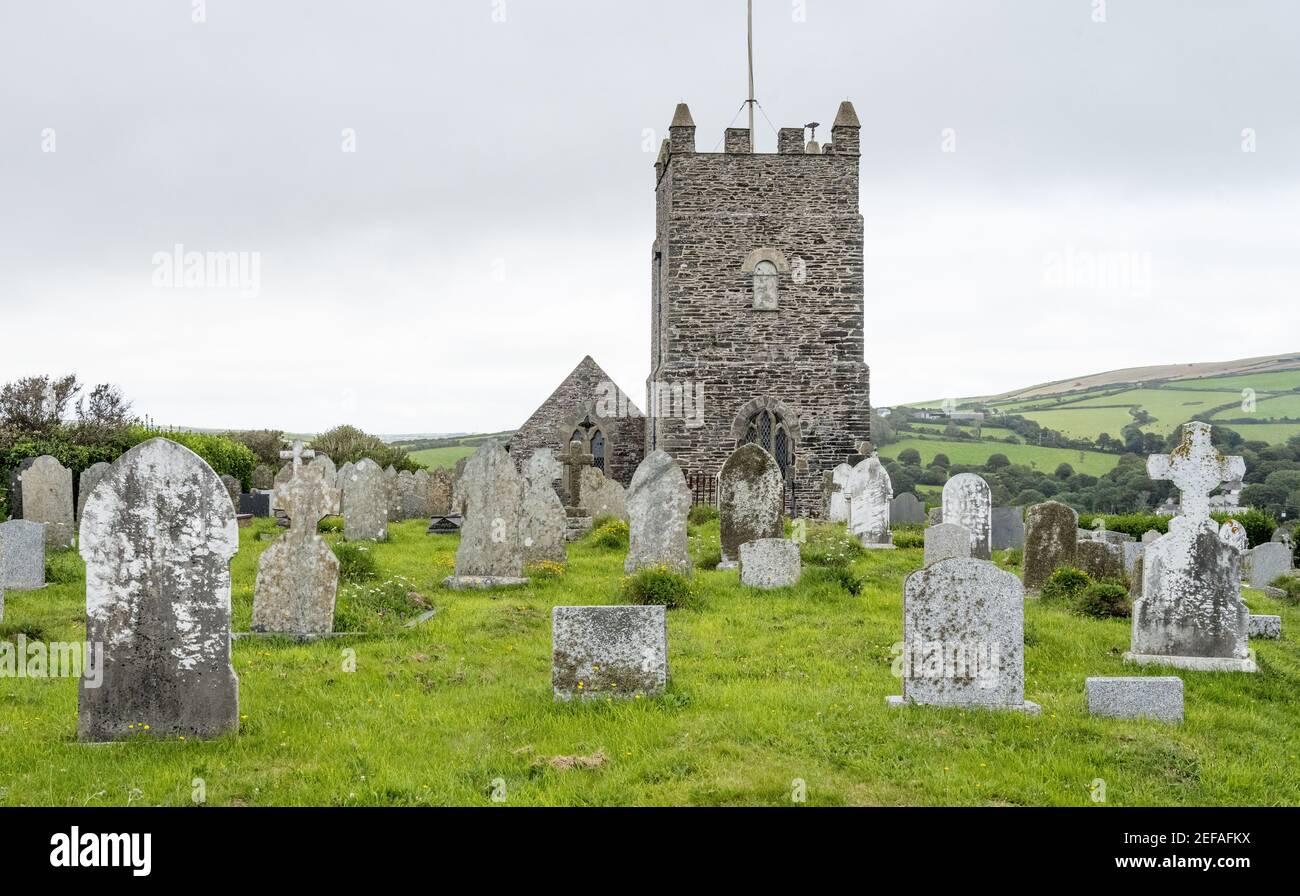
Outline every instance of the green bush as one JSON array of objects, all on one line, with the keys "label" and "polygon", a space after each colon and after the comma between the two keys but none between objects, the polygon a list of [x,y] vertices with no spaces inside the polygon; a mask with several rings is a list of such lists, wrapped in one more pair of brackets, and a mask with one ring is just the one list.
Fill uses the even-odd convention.
[{"label": "green bush", "polygon": [[1238,509],[1230,511],[1222,511],[1211,513],[1212,519],[1221,524],[1231,519],[1236,520],[1245,528],[1249,544],[1253,548],[1270,540],[1277,525],[1276,519],[1271,515],[1253,508]]},{"label": "green bush", "polygon": [[1279,577],[1271,583],[1273,587],[1283,590],[1286,594],[1285,599],[1293,603],[1300,602],[1300,576],[1290,575],[1285,575]]},{"label": "green bush", "polygon": [[601,547],[611,549],[627,548],[629,541],[629,527],[628,523],[616,518],[609,518],[607,522],[592,531],[592,542]]},{"label": "green bush", "polygon": [[865,583],[847,566],[826,566],[815,571],[814,580],[822,580],[830,582],[852,596],[859,596]]},{"label": "green bush", "polygon": [[1095,521],[1099,518],[1104,519],[1107,530],[1124,533],[1139,539],[1146,531],[1155,530],[1163,534],[1167,533],[1170,517],[1152,513],[1138,513],[1115,515],[1080,513],[1078,527],[1091,530],[1095,528]]},{"label": "green bush", "polygon": [[623,599],[630,603],[645,605],[660,605],[670,608],[689,607],[695,596],[691,582],[687,577],[664,566],[643,568],[634,574],[624,577],[622,591]]},{"label": "green bush", "polygon": [[240,480],[245,488],[251,484],[252,473],[258,461],[256,455],[245,445],[221,435],[176,430],[169,431],[141,426],[134,426],[129,429],[127,437],[131,447],[154,438],[161,437],[185,446],[198,455],[219,475],[230,475]]},{"label": "green bush", "polygon": [[377,575],[377,566],[373,553],[366,544],[353,542],[339,542],[332,546],[340,565],[339,577],[342,581],[355,583],[373,580]]},{"label": "green bush", "polygon": [[688,516],[688,522],[693,525],[701,525],[719,519],[719,511],[715,506],[707,504],[696,504],[689,509]]},{"label": "green bush", "polygon": [[1055,600],[1072,601],[1085,591],[1092,583],[1091,578],[1081,570],[1067,566],[1056,569],[1041,588],[1041,597],[1046,600]]},{"label": "green bush", "polygon": [[1132,606],[1128,591],[1122,584],[1109,581],[1099,581],[1087,587],[1078,598],[1076,606],[1079,612],[1086,616],[1099,619],[1112,618],[1127,618],[1131,616]]},{"label": "green bush", "polygon": [[851,535],[843,525],[832,523],[812,523],[807,528],[806,540],[800,546],[801,559],[805,563],[821,566],[846,566],[864,554],[866,550],[855,537]]}]

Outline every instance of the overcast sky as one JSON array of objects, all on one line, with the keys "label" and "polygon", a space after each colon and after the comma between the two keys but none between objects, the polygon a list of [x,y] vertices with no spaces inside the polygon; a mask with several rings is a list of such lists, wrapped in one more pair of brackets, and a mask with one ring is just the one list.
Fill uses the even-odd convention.
[{"label": "overcast sky", "polygon": [[[588,352],[638,401],[649,369],[649,248],[654,232],[653,158],[678,100],[691,104],[700,151],[714,150],[745,97],[744,0],[310,0],[0,1],[0,380],[43,371],[120,384],[139,410],[163,424],[317,431],[344,421],[381,433],[514,429]],[[1245,357],[1300,350],[1300,3],[1289,0],[1108,0],[1062,0],[755,0],[756,96],[776,127],[832,121],[839,100],[852,99],[862,121],[861,208],[866,220],[866,348],[874,405],[987,393],[1116,367]],[[244,284],[169,286],[163,261],[179,243],[185,252],[250,252]],[[775,151],[775,134],[759,115],[757,150]]]}]

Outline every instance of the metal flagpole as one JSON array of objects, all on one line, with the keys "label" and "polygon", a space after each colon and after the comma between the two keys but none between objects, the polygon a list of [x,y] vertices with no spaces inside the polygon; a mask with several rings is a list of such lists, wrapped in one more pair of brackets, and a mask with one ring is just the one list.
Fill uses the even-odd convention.
[{"label": "metal flagpole", "polygon": [[748,57],[748,97],[747,101],[748,111],[748,122],[751,145],[752,148],[755,139],[754,132],[754,103],[753,50],[753,0],[747,0],[747,35]]}]

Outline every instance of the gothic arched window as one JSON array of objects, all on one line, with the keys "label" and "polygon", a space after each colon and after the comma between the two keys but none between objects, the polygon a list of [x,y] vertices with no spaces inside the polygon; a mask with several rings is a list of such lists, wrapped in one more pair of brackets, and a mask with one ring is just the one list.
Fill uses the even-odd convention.
[{"label": "gothic arched window", "polygon": [[776,310],[778,306],[778,268],[772,261],[764,260],[756,263],[752,274],[753,286],[753,308],[760,310]]},{"label": "gothic arched window", "polygon": [[599,429],[594,429],[591,434],[590,446],[589,450],[593,457],[593,465],[603,473],[607,474],[606,453],[606,443],[604,433]]},{"label": "gothic arched window", "polygon": [[742,444],[756,443],[772,454],[781,470],[784,477],[788,479],[792,475],[793,451],[793,441],[785,423],[778,414],[768,410],[761,410],[750,417]]}]

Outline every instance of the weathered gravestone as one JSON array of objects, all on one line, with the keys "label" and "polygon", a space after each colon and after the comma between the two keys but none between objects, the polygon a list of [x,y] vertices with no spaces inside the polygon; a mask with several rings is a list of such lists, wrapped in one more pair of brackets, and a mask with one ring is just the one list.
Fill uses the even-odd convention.
[{"label": "weathered gravestone", "polygon": [[1249,618],[1248,638],[1253,639],[1279,639],[1281,635],[1281,615],[1262,615],[1252,614]]},{"label": "weathered gravestone", "polygon": [[1122,557],[1125,575],[1131,578],[1134,574],[1141,557],[1145,549],[1145,545],[1139,542],[1129,542],[1120,546],[1123,553]]},{"label": "weathered gravestone", "polygon": [[356,466],[354,462],[345,462],[337,471],[335,486],[340,492],[340,502],[339,513],[346,516],[346,511],[343,498],[344,484],[348,479]]},{"label": "weathered gravestone", "polygon": [[415,471],[413,478],[414,479],[415,497],[414,508],[417,512],[411,518],[427,518],[431,516],[429,491],[430,485],[430,473],[425,468]]},{"label": "weathered gravestone", "polygon": [[1121,547],[1102,541],[1089,540],[1077,542],[1074,565],[1085,573],[1095,581],[1104,579],[1119,580],[1124,578],[1124,565]]},{"label": "weathered gravestone", "polygon": [[938,525],[944,522],[943,517],[942,507],[935,507],[927,511],[926,516],[926,525],[931,526]]},{"label": "weathered gravestone", "polygon": [[1027,511],[1023,568],[1024,584],[1027,589],[1039,590],[1055,570],[1074,563],[1077,545],[1078,515],[1072,508],[1059,502],[1049,501],[1031,506]]},{"label": "weathered gravestone", "polygon": [[265,490],[269,490],[274,487],[275,471],[269,466],[265,464],[259,464],[254,468],[251,485],[252,489]]},{"label": "weathered gravestone", "polygon": [[1249,573],[1249,585],[1253,588],[1262,588],[1271,585],[1276,579],[1289,573],[1292,567],[1292,551],[1286,544],[1278,542],[1268,542],[1257,546],[1249,551],[1247,558]]},{"label": "weathered gravestone", "polygon": [[993,550],[1006,550],[1023,549],[1025,542],[1025,529],[1023,507],[993,507],[991,519],[991,546]]},{"label": "weathered gravestone", "polygon": [[847,463],[841,463],[830,472],[826,498],[826,512],[828,521],[848,523],[848,511],[847,490],[853,470],[853,466]]},{"label": "weathered gravestone", "polygon": [[560,460],[566,471],[564,478],[564,487],[567,499],[565,506],[575,508],[584,507],[581,488],[583,471],[594,465],[594,456],[584,450],[582,442],[574,440],[569,443],[566,451]]},{"label": "weathered gravestone", "polygon": [[402,520],[426,518],[426,500],[424,495],[420,493],[419,486],[413,473],[408,470],[404,470],[399,473],[396,481],[398,498],[399,514]]},{"label": "weathered gravestone", "polygon": [[535,450],[525,465],[523,478],[520,538],[524,564],[545,561],[563,564],[567,561],[566,538],[567,520],[564,509],[553,483],[563,475],[563,469],[548,447]]},{"label": "weathered gravestone", "polygon": [[853,467],[847,490],[848,514],[848,528],[864,547],[875,549],[889,549],[893,547],[890,526],[890,507],[893,497],[892,483],[878,457],[873,454]]},{"label": "weathered gravestone", "polygon": [[402,505],[398,482],[398,472],[394,466],[390,464],[383,472],[387,505],[387,519],[391,523],[402,521]]},{"label": "weathered gravestone", "polygon": [[555,700],[625,698],[656,695],[664,690],[668,676],[666,612],[664,606],[556,606],[552,613],[553,645],[552,674],[553,695]]},{"label": "weathered gravestone", "polygon": [[295,469],[289,480],[276,488],[276,505],[286,510],[291,521],[288,531],[263,552],[259,559],[255,587],[251,628],[253,632],[282,634],[303,637],[329,634],[332,630],[339,574],[339,562],[331,549],[317,533],[317,524],[324,516],[338,514],[339,496],[335,475],[323,464],[301,465],[301,457],[311,454],[302,450],[302,443],[295,440],[293,465]]},{"label": "weathered gravestone", "polygon": [[522,577],[523,554],[520,542],[520,514],[521,480],[508,454],[494,440],[482,443],[468,461],[459,485],[465,504],[464,520],[455,560],[455,574],[444,580],[444,584],[454,589],[495,587],[526,584],[528,580]]},{"label": "weathered gravestone", "polygon": [[433,471],[430,477],[429,488],[429,517],[446,517],[452,513],[451,499],[452,489],[452,475],[450,471],[444,468],[438,468]]},{"label": "weathered gravestone", "polygon": [[628,520],[625,491],[622,485],[606,476],[599,470],[593,467],[586,467],[580,473],[580,490],[585,514],[593,519],[604,517],[613,517],[624,521]]},{"label": "weathered gravestone", "polygon": [[228,474],[223,474],[220,478],[225,489],[230,498],[233,507],[238,512],[240,501],[240,497],[242,489],[240,481],[235,477]]},{"label": "weathered gravestone", "polygon": [[663,566],[683,574],[690,574],[691,562],[687,547],[687,518],[691,504],[691,495],[682,471],[664,450],[654,450],[638,466],[629,487],[626,501],[629,517],[629,550],[625,563],[625,573],[632,573],[645,567]]},{"label": "weathered gravestone", "polygon": [[44,524],[45,547],[52,550],[64,549],[72,546],[74,531],[74,516],[72,471],[62,466],[53,456],[45,455],[36,458],[20,475],[21,485],[22,518]]},{"label": "weathered gravestone", "polygon": [[739,558],[740,580],[742,585],[762,589],[770,589],[798,585],[801,573],[801,559],[798,545],[786,539],[774,537],[757,539],[742,543],[739,548]]},{"label": "weathered gravestone", "polygon": [[1209,494],[1223,482],[1241,478],[1246,473],[1243,458],[1223,456],[1211,443],[1211,426],[1200,421],[1185,424],[1182,443],[1168,456],[1152,455],[1148,462],[1148,475],[1154,480],[1171,479],[1181,492],[1181,514],[1170,519],[1169,533],[1145,549],[1142,566],[1143,582],[1133,606],[1131,648],[1124,658],[1140,664],[1150,663],[1211,671],[1256,671],[1247,646],[1249,612],[1240,596],[1241,552],[1219,540],[1219,527],[1209,518]]},{"label": "weathered gravestone", "polygon": [[923,525],[925,521],[925,504],[914,494],[910,492],[904,492],[894,497],[890,506],[890,519],[892,525]]},{"label": "weathered gravestone", "polygon": [[944,560],[956,558],[969,560],[971,549],[970,532],[965,527],[955,523],[942,523],[937,525],[928,527],[924,530],[924,545],[923,564],[927,567]]},{"label": "weathered gravestone", "polygon": [[913,704],[1015,710],[1037,713],[1040,707],[1024,699],[1023,587],[1017,577],[984,560],[954,558],[912,572],[904,583],[904,627],[901,662],[903,695],[887,699],[891,705]]},{"label": "weathered gravestone", "polygon": [[748,443],[737,448],[725,462],[720,473],[718,488],[722,563],[732,567],[738,562],[741,544],[759,539],[778,539],[783,535],[782,514],[784,503],[784,479],[775,458],[758,444]]},{"label": "weathered gravestone", "polygon": [[991,522],[992,500],[988,483],[976,474],[962,473],[950,478],[943,487],[942,494],[943,523],[956,523],[965,527],[971,532],[972,544],[971,557],[987,561],[991,556]]},{"label": "weathered gravestone", "polygon": [[257,492],[240,495],[238,510],[239,515],[246,514],[256,517],[268,517],[272,515],[272,496],[270,492],[255,491]]},{"label": "weathered gravestone", "polygon": [[44,525],[33,521],[17,519],[0,523],[0,588],[16,591],[37,590],[45,587],[45,548]]},{"label": "weathered gravestone", "polygon": [[86,503],[80,529],[80,552],[86,563],[87,643],[104,649],[98,668],[88,670],[79,687],[78,739],[85,741],[109,741],[145,730],[156,737],[213,737],[238,730],[238,684],[230,659],[231,578],[229,564],[239,545],[234,509],[218,476],[201,458],[176,442],[156,437],[129,450],[117,460]]},{"label": "weathered gravestone", "polygon": [[1139,677],[1088,677],[1085,683],[1089,713],[1095,716],[1126,719],[1143,718],[1169,722],[1182,723],[1184,714],[1183,681],[1176,677],[1143,676]]},{"label": "weathered gravestone", "polygon": [[80,475],[78,483],[76,520],[80,521],[86,501],[93,489],[108,471],[111,465],[105,462],[98,462],[86,468]]},{"label": "weathered gravestone", "polygon": [[388,510],[386,478],[383,471],[374,460],[366,458],[357,462],[343,483],[342,502],[344,509],[344,538],[348,541],[383,541],[387,539]]},{"label": "weathered gravestone", "polygon": [[1146,544],[1150,544],[1158,540],[1162,537],[1162,533],[1157,530],[1152,529],[1144,532],[1141,538],[1141,543]]}]

